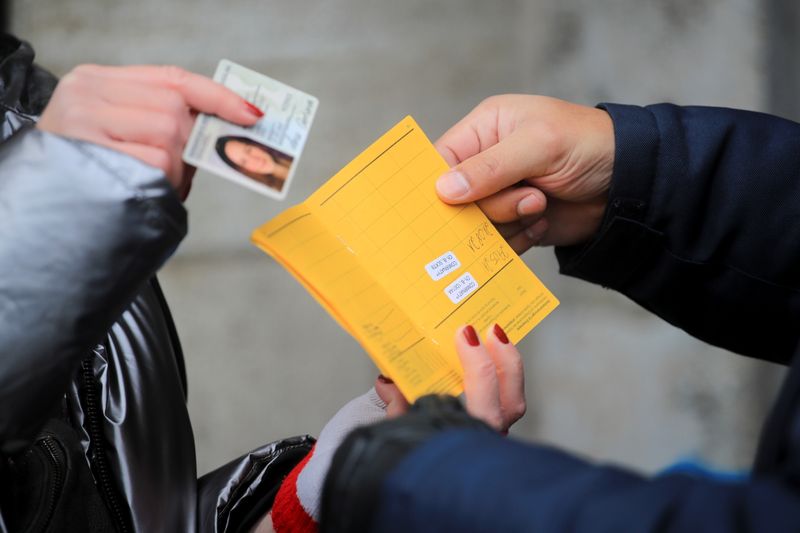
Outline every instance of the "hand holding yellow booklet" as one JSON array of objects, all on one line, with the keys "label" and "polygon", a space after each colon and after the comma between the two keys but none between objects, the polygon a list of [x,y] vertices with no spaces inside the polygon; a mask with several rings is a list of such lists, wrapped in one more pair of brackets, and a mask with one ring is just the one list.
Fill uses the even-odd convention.
[{"label": "hand holding yellow booklet", "polygon": [[441,202],[435,193],[435,180],[449,168],[414,120],[407,116],[309,197],[305,202],[289,209],[253,232],[253,242],[289,270],[336,320],[365,348],[382,373],[393,379],[409,402],[427,393],[462,393],[462,373],[454,345],[454,334],[461,325],[473,324],[479,332],[498,322],[515,344],[559,304],[555,298],[512,250],[476,205],[451,206]]}]

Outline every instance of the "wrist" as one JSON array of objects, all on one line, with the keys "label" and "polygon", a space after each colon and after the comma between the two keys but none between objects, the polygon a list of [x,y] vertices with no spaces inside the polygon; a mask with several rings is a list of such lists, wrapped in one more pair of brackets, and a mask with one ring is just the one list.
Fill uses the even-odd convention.
[{"label": "wrist", "polygon": [[602,204],[603,209],[607,200],[613,177],[616,155],[617,140],[615,136],[615,128],[613,119],[610,113],[602,108],[595,108],[591,110],[594,118],[594,126],[595,134],[592,141],[594,145],[594,162],[591,167],[593,186],[589,188],[594,194],[597,204]]}]

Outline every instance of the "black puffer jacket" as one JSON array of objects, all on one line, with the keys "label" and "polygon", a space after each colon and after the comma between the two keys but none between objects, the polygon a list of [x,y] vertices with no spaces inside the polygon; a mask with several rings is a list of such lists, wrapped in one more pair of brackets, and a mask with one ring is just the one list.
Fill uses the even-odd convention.
[{"label": "black puffer jacket", "polygon": [[177,196],[159,171],[121,154],[93,145],[45,133],[33,127],[57,81],[33,64],[33,52],[27,44],[9,36],[0,36],[0,111],[2,115],[0,154],[0,531],[15,531],[27,524],[34,530],[202,531],[244,531],[269,509],[280,480],[310,448],[310,437],[299,437],[268,444],[197,480],[193,436],[186,405],[186,385],[181,350],[171,317],[154,275],[186,233],[186,214]]}]

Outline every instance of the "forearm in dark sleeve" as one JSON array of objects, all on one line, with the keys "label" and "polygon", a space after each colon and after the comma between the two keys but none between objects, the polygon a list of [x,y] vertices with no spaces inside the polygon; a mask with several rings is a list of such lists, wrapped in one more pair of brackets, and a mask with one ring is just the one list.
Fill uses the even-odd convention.
[{"label": "forearm in dark sleeve", "polygon": [[595,238],[583,246],[556,249],[563,272],[618,290],[650,310],[702,340],[742,354],[787,363],[798,341],[800,317],[800,198],[800,124],[763,114],[719,108],[681,107],[665,104],[645,107],[605,105],[614,122],[616,146],[615,166],[605,219]]},{"label": "forearm in dark sleeve", "polygon": [[385,532],[418,531],[534,531],[538,533],[597,533],[602,532],[673,533],[737,531],[741,533],[799,531],[800,527],[800,500],[797,488],[780,479],[760,479],[738,483],[726,483],[682,475],[670,475],[649,479],[615,467],[596,466],[551,448],[524,444],[483,432],[456,430],[436,437],[407,456],[392,472],[382,485],[380,504],[371,530]]}]

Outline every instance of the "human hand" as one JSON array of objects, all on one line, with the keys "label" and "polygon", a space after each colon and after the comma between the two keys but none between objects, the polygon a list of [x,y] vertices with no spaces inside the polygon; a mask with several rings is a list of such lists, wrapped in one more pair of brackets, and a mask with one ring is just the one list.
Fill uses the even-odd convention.
[{"label": "human hand", "polygon": [[[465,326],[457,331],[455,340],[456,348],[464,370],[464,383],[467,414],[454,397],[422,397],[412,408],[392,381],[383,375],[378,377],[372,390],[346,404],[324,427],[313,451],[307,459],[295,467],[280,487],[271,512],[262,519],[255,529],[255,533],[263,533],[286,529],[289,524],[305,524],[315,527],[320,518],[320,501],[322,485],[337,449],[348,434],[355,435],[361,427],[369,433],[374,430],[380,433],[382,419],[394,419],[397,424],[417,428],[412,431],[400,431],[402,444],[388,447],[399,454],[441,427],[466,427],[505,432],[524,415],[526,409],[522,360],[519,352],[499,325],[494,325],[485,336],[485,343],[481,343],[473,326]],[[421,426],[413,416],[414,408],[422,421]],[[410,410],[413,414],[400,418]],[[430,406],[433,411],[427,412],[425,406]]]},{"label": "human hand", "polygon": [[447,203],[458,204],[475,201],[518,254],[535,245],[573,245],[584,241],[595,233],[603,216],[614,162],[614,136],[612,120],[605,111],[543,96],[523,95],[502,95],[488,98],[444,134],[434,145],[453,169],[438,179],[436,186],[440,198]]},{"label": "human hand", "polygon": [[[496,430],[504,433],[526,413],[526,405],[524,387],[524,370],[521,355],[517,349],[508,339],[505,333],[499,325],[495,325],[486,332],[483,344],[474,328],[468,325],[461,328],[456,332],[455,340],[456,348],[464,373],[464,393],[467,413],[483,421]],[[387,384],[387,378],[380,376],[374,388],[387,404],[387,416],[391,418],[408,412],[409,405],[396,386]]]},{"label": "human hand", "polygon": [[409,409],[409,404],[398,388],[391,379],[383,375],[379,375],[375,382],[374,387],[378,395],[386,405],[385,411],[388,418],[393,418],[404,414]]},{"label": "human hand", "polygon": [[135,66],[115,67],[92,65],[81,65],[72,70],[59,83],[37,126],[41,130],[102,145],[134,157],[161,170],[183,199],[188,193],[195,168],[183,164],[182,153],[191,131],[197,112],[208,113],[243,126],[253,125],[263,114],[260,110],[227,88],[207,78],[173,66]]},{"label": "human hand", "polygon": [[520,353],[499,325],[495,324],[485,335],[483,344],[473,326],[469,325],[462,327],[456,334],[456,347],[464,372],[464,393],[467,412],[476,418],[481,419],[494,429],[506,433],[513,424],[523,417],[526,411],[526,404],[524,386],[524,369]]}]

